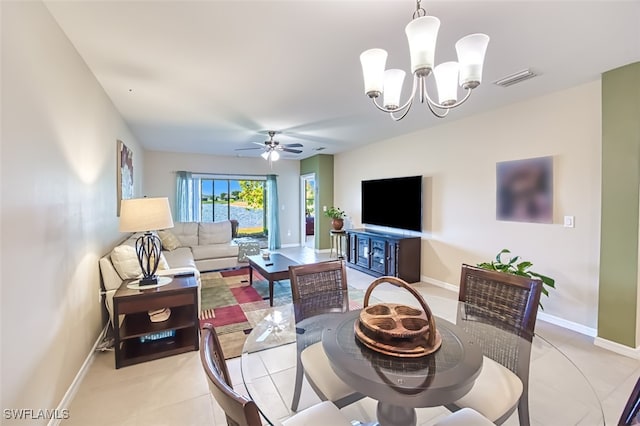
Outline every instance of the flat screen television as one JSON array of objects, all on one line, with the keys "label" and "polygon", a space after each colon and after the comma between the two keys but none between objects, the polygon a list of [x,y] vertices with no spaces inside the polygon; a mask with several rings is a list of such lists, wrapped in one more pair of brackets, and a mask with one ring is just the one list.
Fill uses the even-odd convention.
[{"label": "flat screen television", "polygon": [[422,176],[403,177],[361,181],[362,224],[381,226],[413,231],[422,231]]}]

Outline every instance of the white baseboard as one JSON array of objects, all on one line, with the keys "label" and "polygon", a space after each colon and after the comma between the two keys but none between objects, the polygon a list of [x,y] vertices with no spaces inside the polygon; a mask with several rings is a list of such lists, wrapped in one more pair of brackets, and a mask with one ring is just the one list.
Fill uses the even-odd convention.
[{"label": "white baseboard", "polygon": [[[68,410],[70,405],[78,390],[94,359],[96,349],[105,333],[105,329],[109,326],[108,322],[94,343],[89,353],[62,399],[58,405],[55,412],[59,413],[63,410]],[[57,426],[61,423],[61,419],[51,418],[47,426]]]},{"label": "white baseboard", "polygon": [[625,356],[635,359],[640,359],[640,347],[633,348],[608,340],[598,337],[594,338],[594,344],[600,347]]},{"label": "white baseboard", "polygon": [[537,316],[537,318],[541,320],[579,333],[585,335],[592,337],[597,337],[597,329],[593,328],[577,323],[555,316],[551,315],[539,310]]},{"label": "white baseboard", "polygon": [[459,289],[459,287],[455,285],[429,277],[425,276],[421,276],[421,281],[427,283],[458,293]]}]

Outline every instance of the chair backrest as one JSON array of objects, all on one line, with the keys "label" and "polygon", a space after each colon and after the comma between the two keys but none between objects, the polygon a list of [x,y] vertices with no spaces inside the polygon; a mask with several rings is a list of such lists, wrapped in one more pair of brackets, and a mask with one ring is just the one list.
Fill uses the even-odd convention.
[{"label": "chair backrest", "polygon": [[294,302],[315,294],[340,290],[344,291],[347,290],[347,279],[345,263],[341,260],[335,260],[311,264],[291,266],[289,268],[289,272],[292,290],[292,294]]},{"label": "chair backrest", "polygon": [[307,318],[323,314],[345,312],[349,310],[349,300],[347,288],[346,268],[343,260],[336,260],[304,265],[290,266],[289,270],[296,322],[299,322]]},{"label": "chair backrest", "polygon": [[542,286],[542,280],[478,268],[464,264],[462,268],[459,295],[459,300],[477,306],[499,318],[507,325],[528,332],[533,336]]},{"label": "chair backrest", "polygon": [[214,398],[226,414],[228,426],[259,426],[262,424],[257,406],[253,401],[235,392],[231,386],[231,383],[223,352],[215,329],[209,324],[205,324],[201,331],[200,352],[200,356],[203,367],[208,379],[209,387]]},{"label": "chair backrest", "polygon": [[640,423],[640,377],[636,383],[624,408],[618,423],[618,425],[624,426],[639,425]]}]

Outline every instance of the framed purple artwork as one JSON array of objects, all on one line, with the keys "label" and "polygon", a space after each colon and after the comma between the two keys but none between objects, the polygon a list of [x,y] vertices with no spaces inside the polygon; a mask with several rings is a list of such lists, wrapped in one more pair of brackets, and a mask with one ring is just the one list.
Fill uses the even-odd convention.
[{"label": "framed purple artwork", "polygon": [[121,201],[124,199],[128,199],[133,198],[134,187],[133,186],[133,178],[134,174],[133,165],[133,153],[122,141],[118,140],[117,143],[117,200],[117,216],[120,216],[120,211]]},{"label": "framed purple artwork", "polygon": [[497,163],[496,171],[497,179],[496,216],[497,220],[542,223],[553,223],[553,156],[502,162]]}]

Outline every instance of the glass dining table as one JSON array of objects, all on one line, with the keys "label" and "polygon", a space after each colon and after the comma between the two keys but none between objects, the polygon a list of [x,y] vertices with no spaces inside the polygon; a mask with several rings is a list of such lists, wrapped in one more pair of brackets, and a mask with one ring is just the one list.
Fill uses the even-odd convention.
[{"label": "glass dining table", "polygon": [[[356,424],[372,424],[405,426],[434,424],[451,412],[446,407],[468,392],[481,371],[484,355],[494,359],[513,371],[521,372],[528,399],[529,413],[521,423],[517,411],[506,421],[505,425],[600,425],[605,423],[601,404],[587,379],[569,358],[539,332],[532,336],[523,331],[504,326],[491,312],[455,300],[434,296],[426,296],[425,300],[433,314],[442,343],[439,349],[429,355],[413,358],[398,357],[381,353],[363,345],[355,335],[354,324],[359,316],[363,292],[352,289],[348,292],[334,292],[324,296],[331,304],[315,298],[272,308],[247,336],[241,357],[241,370],[243,382],[248,395],[254,400],[267,424],[280,425],[282,421],[293,414],[291,410],[299,351],[308,346],[321,341],[334,372],[365,398],[341,409]],[[319,401],[312,388],[305,383],[298,411]],[[384,301],[411,304],[408,300],[388,300],[394,293],[381,292],[385,297],[371,298],[370,305]],[[336,300],[342,300],[342,307],[337,307]]]}]

